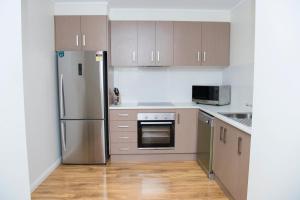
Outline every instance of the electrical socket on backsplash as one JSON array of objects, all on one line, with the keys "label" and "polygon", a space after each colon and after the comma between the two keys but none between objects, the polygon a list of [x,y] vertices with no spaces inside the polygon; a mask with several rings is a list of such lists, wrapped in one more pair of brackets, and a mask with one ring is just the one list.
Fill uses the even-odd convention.
[{"label": "electrical socket on backsplash", "polygon": [[248,107],[252,108],[254,106],[250,103],[246,103],[245,106]]}]

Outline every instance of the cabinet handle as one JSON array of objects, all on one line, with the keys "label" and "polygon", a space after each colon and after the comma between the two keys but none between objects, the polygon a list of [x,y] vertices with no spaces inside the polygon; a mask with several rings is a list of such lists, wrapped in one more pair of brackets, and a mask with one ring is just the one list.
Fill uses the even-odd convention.
[{"label": "cabinet handle", "polygon": [[200,52],[198,50],[197,55],[197,61],[200,62]]},{"label": "cabinet handle", "polygon": [[177,124],[180,124],[180,113],[178,113],[177,116]]},{"label": "cabinet handle", "polygon": [[225,128],[221,127],[220,128],[220,136],[219,140],[222,141],[223,141],[223,129]]},{"label": "cabinet handle", "polygon": [[228,129],[224,128],[223,137],[223,143],[226,144],[226,140],[227,130]]},{"label": "cabinet handle", "polygon": [[160,53],[161,52],[157,51],[157,61],[159,64],[160,60]]},{"label": "cabinet handle", "polygon": [[82,43],[84,47],[86,44],[86,38],[85,34],[82,35],[82,41],[83,39]]},{"label": "cabinet handle", "polygon": [[206,62],[206,51],[204,51],[203,54],[203,62]]},{"label": "cabinet handle", "polygon": [[130,115],[127,114],[117,114],[121,117],[126,117]]},{"label": "cabinet handle", "polygon": [[118,150],[123,151],[128,151],[130,149],[128,148],[121,148]]},{"label": "cabinet handle", "polygon": [[129,128],[129,126],[123,125],[125,126],[120,125],[120,126],[117,127],[120,128]]},{"label": "cabinet handle", "polygon": [[132,53],[132,61],[135,62],[136,60],[136,52],[134,50]]},{"label": "cabinet handle", "polygon": [[242,138],[240,137],[238,137],[238,155],[241,155],[242,153],[241,147],[242,145]]},{"label": "cabinet handle", "polygon": [[78,48],[79,44],[79,37],[77,33],[76,38],[76,45]]},{"label": "cabinet handle", "polygon": [[152,51],[151,54],[151,62],[154,62],[154,51]]},{"label": "cabinet handle", "polygon": [[128,139],[130,137],[125,136],[121,136],[118,138],[123,139]]}]

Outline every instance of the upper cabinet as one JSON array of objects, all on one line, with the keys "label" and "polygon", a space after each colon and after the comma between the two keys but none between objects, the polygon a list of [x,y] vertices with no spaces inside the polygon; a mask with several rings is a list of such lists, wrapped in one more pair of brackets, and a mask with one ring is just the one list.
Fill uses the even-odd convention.
[{"label": "upper cabinet", "polygon": [[229,64],[230,52],[230,25],[229,23],[217,22],[205,22],[203,23],[202,24],[202,32],[201,36],[202,40],[202,65],[207,66],[228,66]]},{"label": "upper cabinet", "polygon": [[201,22],[174,22],[174,65],[179,66],[197,66],[201,65]]},{"label": "upper cabinet", "polygon": [[58,50],[107,50],[107,28],[108,24],[107,20],[107,16],[55,16],[55,49]]},{"label": "upper cabinet", "polygon": [[143,21],[136,22],[134,21],[111,21],[111,59],[112,65],[117,66],[168,66],[173,65],[173,22],[165,22]]},{"label": "upper cabinet", "polygon": [[156,49],[156,64],[159,65],[166,66],[173,65],[173,49],[174,27],[173,22],[163,21],[159,21],[161,22],[156,22],[156,39],[155,43]]},{"label": "upper cabinet", "polygon": [[133,21],[112,21],[111,24],[111,64],[114,66],[137,66],[137,48],[138,44],[137,37],[138,39],[137,32],[137,22]]},{"label": "upper cabinet", "polygon": [[178,66],[229,66],[229,50],[230,36],[230,24],[223,22],[188,22],[150,21],[111,21],[111,47],[112,65],[117,66],[169,66],[173,65]]},{"label": "upper cabinet", "polygon": [[230,24],[222,22],[174,22],[174,65],[183,66],[229,66],[230,41]]}]

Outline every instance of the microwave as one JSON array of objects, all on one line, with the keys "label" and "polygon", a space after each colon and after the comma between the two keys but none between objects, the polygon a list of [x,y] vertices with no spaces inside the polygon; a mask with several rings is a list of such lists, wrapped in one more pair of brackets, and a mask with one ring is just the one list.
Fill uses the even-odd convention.
[{"label": "microwave", "polygon": [[220,105],[226,105],[230,104],[231,98],[231,85],[211,86],[193,85],[192,88],[192,101],[198,104]]}]

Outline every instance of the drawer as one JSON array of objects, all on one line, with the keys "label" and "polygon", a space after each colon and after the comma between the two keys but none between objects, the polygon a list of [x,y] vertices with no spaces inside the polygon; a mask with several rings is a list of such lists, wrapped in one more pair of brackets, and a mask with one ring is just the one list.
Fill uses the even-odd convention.
[{"label": "drawer", "polygon": [[110,120],[137,120],[137,111],[135,110],[110,110]]},{"label": "drawer", "polygon": [[111,143],[110,147],[111,149],[111,154],[136,154],[138,150],[137,148],[137,144],[136,142],[134,143]]},{"label": "drawer", "polygon": [[113,132],[137,132],[137,121],[110,121],[110,131]]},{"label": "drawer", "polygon": [[110,135],[110,139],[111,143],[122,143],[126,142],[124,143],[132,142],[137,143],[137,132],[111,132]]}]

